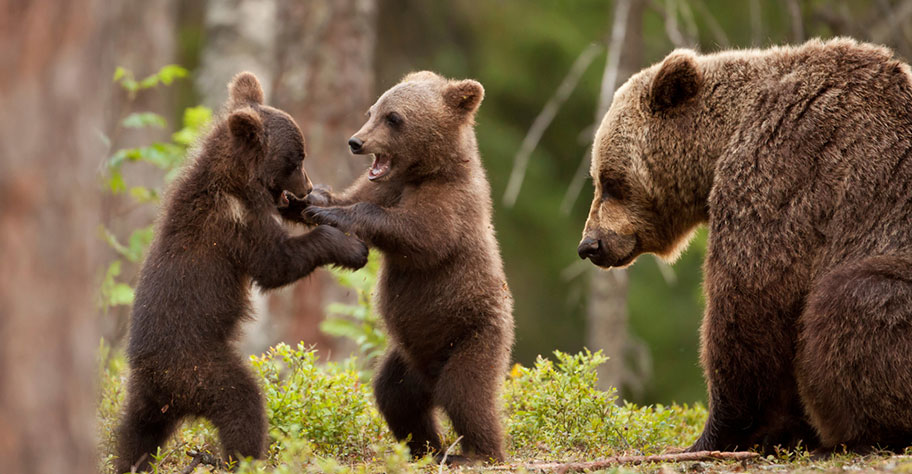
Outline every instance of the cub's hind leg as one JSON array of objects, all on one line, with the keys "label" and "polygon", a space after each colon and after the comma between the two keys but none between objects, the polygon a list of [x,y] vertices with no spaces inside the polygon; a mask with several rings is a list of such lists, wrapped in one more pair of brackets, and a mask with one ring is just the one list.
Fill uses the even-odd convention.
[{"label": "cub's hind leg", "polygon": [[166,441],[181,420],[176,410],[170,410],[166,401],[158,399],[155,390],[137,376],[132,374],[128,393],[125,413],[118,430],[117,438],[118,446],[118,456],[115,462],[115,473],[120,474],[134,470],[140,472],[148,469],[153,456],[159,447],[163,448]]},{"label": "cub's hind leg", "polygon": [[854,450],[866,450],[876,446],[900,449],[912,443],[912,258],[900,256],[878,256],[847,264],[835,269],[815,283],[801,318],[796,370],[800,393],[813,425],[819,431],[824,449],[838,449],[843,445]]},{"label": "cub's hind leg", "polygon": [[509,348],[496,338],[496,330],[478,331],[473,339],[461,343],[445,365],[435,387],[434,399],[443,407],[458,434],[462,436],[462,452],[465,456],[483,461],[502,462],[505,457],[503,447],[503,430],[500,417],[501,391],[508,364]]},{"label": "cub's hind leg", "polygon": [[226,351],[225,356],[202,372],[204,385],[197,400],[199,415],[209,419],[218,430],[223,449],[225,460],[229,462],[247,457],[263,458],[267,447],[267,423],[263,399],[258,385],[249,370],[239,357]]},{"label": "cub's hind leg", "polygon": [[424,378],[409,367],[403,357],[393,346],[388,351],[381,364],[373,384],[378,408],[397,440],[409,439],[408,445],[413,456],[420,457],[431,451],[440,453],[441,448],[438,429],[434,416],[431,390]]}]

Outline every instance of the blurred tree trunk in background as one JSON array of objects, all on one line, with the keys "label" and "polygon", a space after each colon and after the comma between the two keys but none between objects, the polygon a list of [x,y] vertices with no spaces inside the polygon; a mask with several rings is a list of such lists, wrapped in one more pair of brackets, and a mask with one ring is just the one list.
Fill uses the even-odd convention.
[{"label": "blurred tree trunk in background", "polygon": [[98,266],[96,227],[99,221],[99,196],[96,173],[106,150],[99,134],[104,128],[103,116],[113,68],[102,52],[112,39],[108,4],[94,0],[46,0],[0,1],[0,122],[0,321],[0,456],[3,473],[96,473],[94,424],[96,351],[99,338],[95,301]]},{"label": "blurred tree trunk in background", "polygon": [[[226,99],[226,85],[233,75],[243,70],[253,71],[261,81],[269,104],[289,112],[301,126],[307,145],[306,170],[314,182],[328,184],[337,189],[345,188],[366,165],[347,153],[347,140],[360,126],[373,94],[373,59],[376,7],[375,0],[315,0],[304,2],[285,0],[209,0],[206,15],[206,35],[201,69],[197,82],[206,104],[218,108]],[[327,301],[342,301],[341,291],[325,271],[319,269],[314,275],[287,288],[259,298],[256,307],[257,317],[246,330],[245,351],[258,352],[280,340],[315,344],[324,350],[333,348],[330,339],[319,330]]]},{"label": "blurred tree trunk in background", "polygon": [[[327,184],[338,190],[345,189],[367,166],[364,157],[353,157],[348,150],[347,141],[360,127],[373,98],[374,76],[373,65],[376,23],[376,0],[312,0],[307,2],[289,1],[280,2],[273,103],[291,114],[301,127],[307,143],[306,169],[313,182]],[[283,335],[286,340],[301,341],[332,349],[332,342],[319,329],[328,302],[346,300],[345,292],[325,270],[317,270],[313,275],[286,290],[269,295],[269,312],[283,320],[285,328]],[[336,354],[344,356],[347,350],[335,350]]]},{"label": "blurred tree trunk in background", "polygon": [[[275,66],[275,51],[277,12],[277,0],[208,0],[204,17],[205,30],[199,71],[196,77],[196,82],[203,104],[218,112],[227,99],[227,85],[234,75],[242,71],[251,71],[257,76],[263,87],[267,103],[273,104],[271,89]],[[279,337],[281,330],[278,323],[266,310],[266,296],[255,291],[253,297],[254,318],[245,323],[241,350],[245,353],[260,353]]]},{"label": "blurred tree trunk in background", "polygon": [[[598,369],[600,388],[616,387],[620,388],[629,382],[634,382],[626,371],[625,354],[629,346],[627,298],[627,274],[625,269],[600,270],[593,267],[590,272],[586,315],[587,319],[587,347],[593,351],[601,349],[610,359]],[[609,45],[609,62],[605,75],[616,74],[614,81],[609,90],[602,90],[596,127],[610,104],[614,91],[643,66],[643,35],[642,28],[645,0],[617,0],[614,14],[615,18],[613,29],[623,28],[623,36],[617,38],[620,42],[612,40]],[[617,55],[616,70],[611,71],[610,55]],[[625,15],[626,19],[619,19],[618,15]],[[613,31],[611,35],[617,35],[618,31]]]}]

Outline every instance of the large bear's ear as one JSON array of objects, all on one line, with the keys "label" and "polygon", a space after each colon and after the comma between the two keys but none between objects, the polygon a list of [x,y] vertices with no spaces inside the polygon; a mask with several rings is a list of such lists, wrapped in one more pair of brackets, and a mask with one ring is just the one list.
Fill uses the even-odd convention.
[{"label": "large bear's ear", "polygon": [[697,62],[696,54],[693,50],[681,49],[673,52],[666,57],[652,81],[650,87],[649,101],[651,109],[655,112],[671,109],[689,100],[698,94],[702,85],[703,78]]},{"label": "large bear's ear", "polygon": [[263,105],[264,101],[264,92],[257,78],[253,73],[244,71],[235,76],[229,85],[229,90],[230,108],[235,108],[253,104]]},{"label": "large bear's ear", "polygon": [[258,113],[249,107],[244,107],[232,112],[228,118],[228,127],[231,135],[237,145],[244,147],[259,148],[265,143],[265,129]]},{"label": "large bear's ear", "polygon": [[444,99],[447,106],[462,114],[470,115],[476,111],[483,99],[484,95],[484,89],[480,83],[474,80],[468,79],[448,83],[445,87],[444,94]]}]

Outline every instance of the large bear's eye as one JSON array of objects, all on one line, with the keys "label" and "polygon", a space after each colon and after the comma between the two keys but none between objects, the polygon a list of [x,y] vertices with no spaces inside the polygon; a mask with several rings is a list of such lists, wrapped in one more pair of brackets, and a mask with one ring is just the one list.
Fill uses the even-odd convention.
[{"label": "large bear's eye", "polygon": [[385,119],[388,124],[393,127],[397,127],[402,124],[403,119],[397,112],[391,112],[385,116]]},{"label": "large bear's eye", "polygon": [[602,199],[623,200],[624,196],[624,186],[622,181],[616,178],[604,177],[601,180]]}]

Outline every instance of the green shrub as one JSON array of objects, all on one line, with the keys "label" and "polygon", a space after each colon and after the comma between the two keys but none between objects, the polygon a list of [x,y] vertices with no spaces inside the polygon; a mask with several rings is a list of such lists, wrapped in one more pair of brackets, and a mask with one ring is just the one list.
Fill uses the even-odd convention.
[{"label": "green shrub", "polygon": [[575,355],[555,351],[556,362],[540,357],[531,369],[515,365],[504,391],[507,416],[507,430],[512,440],[514,453],[524,458],[553,457],[555,453],[565,453],[572,458],[588,458],[624,453],[647,454],[658,453],[670,446],[686,446],[694,441],[705,416],[705,410],[700,407],[672,406],[638,407],[629,403],[618,406],[615,388],[605,391],[598,389],[596,368],[607,360],[600,352],[592,353],[588,350]]},{"label": "green shrub", "polygon": [[[320,363],[317,353],[301,344],[296,348],[280,344],[260,356],[251,357],[252,368],[260,380],[264,392],[272,442],[266,460],[240,463],[239,472],[249,473],[344,472],[410,472],[435,469],[430,458],[412,463],[404,445],[396,443],[374,405],[371,387],[360,377],[358,361],[353,358],[341,363]],[[602,354],[586,352],[574,355],[555,352],[556,362],[540,357],[533,368],[515,366],[504,387],[504,421],[508,439],[508,454],[513,460],[550,459],[557,460],[590,459],[622,453],[659,453],[668,447],[687,446],[697,437],[706,415],[702,407],[671,406],[638,407],[631,404],[619,405],[614,391],[599,391],[595,368],[606,360]],[[103,343],[99,351],[101,386],[98,411],[102,471],[109,471],[113,460],[114,432],[124,398],[126,367],[123,355],[112,351]],[[190,461],[185,452],[190,449],[218,453],[218,436],[211,424],[201,420],[187,420],[157,457],[159,472],[167,473],[180,472]],[[443,419],[445,445],[453,443],[458,438]]]}]

